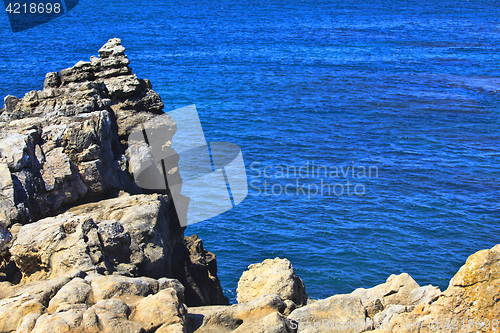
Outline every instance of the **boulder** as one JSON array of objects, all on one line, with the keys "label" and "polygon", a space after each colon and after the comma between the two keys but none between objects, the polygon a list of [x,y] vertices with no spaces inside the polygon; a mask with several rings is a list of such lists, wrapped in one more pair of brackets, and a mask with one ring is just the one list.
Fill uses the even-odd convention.
[{"label": "boulder", "polygon": [[48,307],[48,312],[54,312],[58,310],[59,306],[69,305],[76,304],[90,304],[92,299],[92,289],[89,283],[80,277],[76,277],[69,282],[60,289],[50,301]]},{"label": "boulder", "polygon": [[60,333],[71,332],[83,332],[79,327],[84,313],[86,309],[86,305],[72,305],[52,314],[47,313],[42,315],[37,318],[31,333],[62,332]]},{"label": "boulder", "polygon": [[[177,282],[162,280],[164,289],[168,285],[173,286],[180,295],[186,294],[185,298],[179,297],[191,305],[227,304],[218,280],[215,255],[203,249],[201,241],[195,236],[184,239],[182,227],[170,220],[172,215],[167,198],[159,194],[129,196],[125,194],[120,197],[74,207],[66,213],[21,226],[10,248],[11,259],[19,269],[24,282],[61,276],[76,270],[106,274],[116,273],[130,277],[144,277],[143,282],[148,281],[147,277],[157,279],[162,277],[179,280],[183,287]],[[154,291],[158,290],[158,282],[155,282]],[[93,297],[99,297],[100,292],[95,292]]]},{"label": "boulder", "polygon": [[158,281],[150,278],[140,277],[135,278],[117,275],[104,276],[102,275],[92,274],[86,277],[86,280],[89,281],[92,287],[93,298],[95,302],[98,302],[105,299],[115,298],[123,296],[146,296],[154,294],[158,291]]},{"label": "boulder", "polygon": [[86,311],[88,311],[87,315],[92,316],[88,313],[94,313],[97,320],[97,327],[105,333],[142,333],[144,331],[139,323],[129,321],[128,318],[130,310],[125,302],[116,298],[110,299],[102,300],[97,303],[91,308]]},{"label": "boulder", "polygon": [[293,324],[282,316],[267,318],[265,323],[261,322],[263,318],[271,314],[281,314],[285,311],[287,307],[284,301],[277,295],[267,294],[269,295],[263,295],[249,302],[227,306],[192,307],[188,309],[189,327],[190,331],[199,333],[218,332],[230,332],[239,329],[237,332],[252,332],[260,326],[262,328],[269,327],[270,323],[278,323],[277,332],[287,329],[293,330]]},{"label": "boulder", "polygon": [[295,273],[289,260],[285,259],[276,258],[274,259],[267,259],[262,263],[250,265],[247,271],[244,271],[238,283],[237,294],[238,303],[245,303],[255,299],[260,296],[266,294],[276,294],[285,300],[290,300],[300,306],[306,304],[308,297],[305,291],[305,286],[303,282]]},{"label": "boulder", "polygon": [[185,327],[183,332],[187,333],[187,312],[183,305],[178,299],[176,290],[171,288],[160,290],[157,294],[148,296],[136,303],[134,309],[131,314],[130,320],[140,323],[145,331],[149,332],[151,331],[156,332],[160,327],[167,332],[169,327]]}]

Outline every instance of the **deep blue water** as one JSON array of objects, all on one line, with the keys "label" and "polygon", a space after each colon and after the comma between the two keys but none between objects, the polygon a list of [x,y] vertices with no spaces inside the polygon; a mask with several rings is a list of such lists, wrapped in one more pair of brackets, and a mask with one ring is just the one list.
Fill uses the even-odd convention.
[{"label": "deep blue water", "polygon": [[[234,300],[237,281],[247,265],[277,256],[290,259],[314,299],[384,282],[389,274],[407,272],[419,283],[439,285],[442,289],[471,253],[500,243],[500,92],[500,1],[358,1],[280,0],[235,2],[231,1],[98,1],[84,0],[68,14],[42,26],[13,35],[5,15],[0,15],[0,95],[22,95],[27,91],[41,88],[45,73],[74,65],[79,60],[88,60],[110,37],[121,37],[136,75],[150,79],[165,103],[166,111],[196,103],[208,140],[234,142],[241,146],[252,188],[248,198],[236,208],[210,220],[188,227],[186,234],[199,233],[206,248],[218,254],[219,274],[227,296]],[[308,166],[377,168],[379,176],[360,178],[308,173],[305,178],[277,174],[280,165],[298,168]],[[364,190],[364,195],[336,195],[278,194],[289,183],[289,194],[302,185],[335,184],[345,186],[347,180]],[[263,193],[265,180],[277,195]],[[266,169],[270,178],[258,177]]]}]

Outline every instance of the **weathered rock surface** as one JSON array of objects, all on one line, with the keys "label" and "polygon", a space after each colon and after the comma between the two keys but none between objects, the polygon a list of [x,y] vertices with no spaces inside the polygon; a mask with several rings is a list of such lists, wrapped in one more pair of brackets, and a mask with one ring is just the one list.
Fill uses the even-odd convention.
[{"label": "weathered rock surface", "polygon": [[115,199],[110,199],[75,207],[66,213],[25,225],[21,228],[10,250],[13,259],[23,275],[24,280],[54,277],[75,269],[109,274],[116,271],[135,276],[148,276],[157,278],[167,276],[173,277],[173,250],[177,242],[183,243],[182,230],[168,220],[168,204],[165,196],[155,195],[124,195]]},{"label": "weathered rock surface", "polygon": [[245,303],[253,300],[264,294],[275,294],[286,300],[290,300],[299,306],[307,303],[307,296],[304,283],[299,277],[297,277],[289,260],[285,259],[276,258],[274,259],[267,259],[262,263],[250,265],[247,270],[242,275],[238,283],[237,294],[237,299],[239,303]]},{"label": "weathered rock surface", "polygon": [[[215,255],[205,250],[197,237],[185,238],[176,210],[166,189],[160,194],[142,194],[131,174],[135,159],[151,157],[152,147],[138,141],[129,146],[128,136],[133,129],[161,114],[161,123],[155,122],[152,130],[161,131],[164,144],[160,147],[171,155],[176,154],[170,146],[177,124],[162,111],[163,103],[147,80],[139,79],[132,73],[120,39],[112,39],[99,50],[100,58],[92,57],[90,62],[79,62],[73,67],[46,75],[43,90],[29,92],[23,98],[5,97],[5,109],[0,109],[0,278],[3,282],[0,288],[0,308],[19,315],[6,315],[0,324],[7,331],[47,331],[49,326],[59,330],[103,331],[103,321],[112,325],[104,330],[153,331],[152,327],[143,328],[140,323],[130,324],[128,318],[138,299],[158,294],[162,290],[174,290],[178,301],[193,305],[228,304],[218,280]],[[185,330],[183,321],[168,322],[156,322],[154,329],[160,331]],[[105,309],[111,306],[106,300],[117,298],[131,309],[113,314]],[[175,158],[166,165],[168,174],[181,181]],[[47,286],[47,292],[32,289],[43,284]]]},{"label": "weathered rock surface", "polygon": [[438,288],[430,286],[420,287],[408,274],[404,273],[399,275],[391,275],[386,282],[370,289],[359,288],[350,294],[342,295],[336,295],[326,299],[317,301],[295,310],[287,317],[298,323],[299,332],[362,332],[373,329],[389,322],[397,314],[412,311],[416,305],[426,303],[435,299],[440,292]]},{"label": "weathered rock surface", "polygon": [[295,332],[292,322],[284,317],[282,314],[286,309],[286,304],[279,296],[270,294],[261,296],[247,303],[238,304],[230,306],[207,307],[189,308],[188,312],[189,324],[189,329],[200,333],[217,332],[264,332],[262,329],[270,329],[266,332]]},{"label": "weathered rock surface", "polygon": [[180,251],[176,254],[182,261],[182,265],[177,265],[177,270],[174,275],[185,287],[185,291],[186,299],[190,299],[189,305],[195,306],[199,306],[207,304],[229,304],[228,299],[224,296],[220,282],[217,276],[217,265],[216,258],[214,254],[205,250],[202,241],[195,235],[189,237],[185,237],[184,241],[185,247],[179,247]]},{"label": "weathered rock surface", "polygon": [[[5,110],[0,115],[0,200],[0,218],[6,226],[19,222],[23,224],[59,213],[67,207],[90,200],[96,200],[115,195],[120,189],[134,193],[138,191],[128,172],[125,154],[127,136],[134,127],[162,113],[163,104],[159,95],[154,92],[149,81],[140,79],[133,75],[120,40],[115,38],[109,41],[99,52],[100,58],[92,57],[90,62],[79,61],[74,67],[47,74],[42,91],[30,91],[21,99],[9,95],[5,99]],[[164,134],[172,136],[175,132],[175,125],[172,131]],[[174,165],[172,172],[177,172]]]},{"label": "weathered rock surface", "polygon": [[181,284],[173,279],[166,282],[149,278],[136,278],[113,275],[106,276],[93,273],[85,276],[85,272],[78,272],[76,276],[70,275],[48,280],[40,280],[20,286],[4,282],[0,289],[1,295],[6,297],[0,300],[0,332],[7,332],[152,332],[157,330],[187,332],[187,319],[186,308],[179,299],[179,291],[168,286]]},{"label": "weathered rock surface", "polygon": [[161,291],[154,295],[151,295],[136,303],[130,319],[139,323],[147,331],[156,331],[160,328],[166,332],[182,329],[182,331],[187,333],[186,322],[186,318],[187,312],[185,307],[179,302],[176,290],[168,288]]},{"label": "weathered rock surface", "polygon": [[499,325],[493,324],[494,319],[499,324],[500,306],[500,244],[491,249],[480,251],[470,256],[450,282],[448,289],[439,295],[435,301],[430,303],[424,303],[414,309],[411,313],[404,313],[394,316],[390,323],[393,327],[391,332],[433,332],[437,331],[444,332],[494,332],[500,329]]}]

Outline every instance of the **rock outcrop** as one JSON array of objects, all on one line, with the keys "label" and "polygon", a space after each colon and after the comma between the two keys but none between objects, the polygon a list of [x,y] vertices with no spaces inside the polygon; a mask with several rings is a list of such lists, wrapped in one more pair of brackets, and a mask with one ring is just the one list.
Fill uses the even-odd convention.
[{"label": "rock outcrop", "polygon": [[88,275],[83,271],[70,275],[66,275],[56,279],[35,281],[20,287],[4,282],[0,287],[0,291],[4,297],[0,302],[0,332],[7,332],[121,332],[187,332],[187,310],[180,300],[178,290],[160,280],[144,278],[135,278],[116,275],[105,276],[93,273]]},{"label": "rock outcrop", "polygon": [[274,259],[267,259],[261,263],[248,266],[248,270],[243,273],[239,281],[237,291],[237,297],[238,303],[245,303],[253,300],[264,294],[275,294],[279,296],[284,300],[289,300],[300,306],[306,304],[308,297],[305,290],[305,285],[301,279],[297,277],[289,260],[285,259],[276,258]]},{"label": "rock outcrop", "polygon": [[[15,223],[24,224],[55,215],[76,204],[114,196],[122,189],[135,194],[139,192],[129,174],[126,156],[127,136],[134,127],[162,113],[163,104],[159,95],[154,92],[148,80],[139,79],[133,74],[120,39],[111,40],[99,50],[100,58],[92,57],[90,62],[79,61],[74,67],[47,74],[42,91],[30,91],[21,99],[11,96],[5,97],[5,108],[0,110],[0,218],[7,227]],[[175,134],[175,128],[170,134]]]},{"label": "rock outcrop", "polygon": [[289,318],[297,322],[299,327],[299,332],[306,329],[312,332],[361,332],[381,326],[390,320],[394,314],[411,311],[416,305],[432,301],[440,292],[438,288],[430,286],[420,287],[408,274],[404,273],[399,275],[391,275],[386,282],[370,289],[359,288],[350,294],[332,296],[323,300],[316,301],[311,304],[297,309],[292,312]]},{"label": "rock outcrop", "polygon": [[[7,95],[4,109],[0,109],[0,277],[6,288],[1,299],[7,305],[18,304],[24,319],[13,316],[6,319],[12,322],[4,331],[14,331],[21,320],[25,331],[42,331],[51,325],[55,327],[94,327],[91,320],[116,322],[117,327],[127,327],[132,331],[170,330],[167,326],[184,327],[182,320],[167,324],[145,314],[144,307],[149,301],[159,303],[172,297],[163,293],[147,300],[135,314],[120,304],[112,304],[106,301],[127,294],[144,297],[157,294],[162,287],[175,289],[178,301],[191,305],[227,304],[218,279],[215,255],[205,250],[197,236],[186,238],[168,190],[153,194],[144,193],[136,184],[131,172],[134,167],[134,157],[140,158],[151,153],[151,148],[143,144],[139,153],[135,142],[132,148],[127,140],[132,130],[161,114],[162,138],[167,140],[162,148],[172,153],[171,142],[176,130],[176,123],[162,112],[163,103],[149,81],[140,79],[133,74],[120,40],[115,38],[106,43],[99,51],[100,58],[92,57],[89,62],[79,62],[71,68],[47,74],[41,91],[28,92],[22,99]],[[34,297],[28,290],[39,283],[56,284],[61,293]],[[180,179],[177,163],[170,163],[166,172]],[[26,302],[35,312],[27,318]],[[121,311],[114,313],[105,310],[115,305]],[[60,303],[65,305],[64,316],[59,313]],[[128,324],[130,315],[137,324]],[[146,320],[155,323],[146,325]]]},{"label": "rock outcrop", "polygon": [[293,332],[297,331],[293,327],[294,324],[283,315],[287,309],[286,303],[277,295],[268,294],[257,298],[249,302],[230,306],[209,307],[189,308],[188,312],[189,326],[190,330],[201,333],[216,332],[268,332],[272,333],[285,332]]},{"label": "rock outcrop", "polygon": [[390,322],[391,332],[433,332],[437,331],[444,332],[499,332],[500,326],[500,244],[490,249],[480,251],[470,256],[450,282],[449,287],[432,302],[425,302],[414,308],[412,312],[395,315]]},{"label": "rock outcrop", "polygon": [[74,207],[64,214],[44,219],[21,227],[10,249],[11,257],[23,275],[23,281],[45,278],[53,278],[74,270],[93,271],[103,274],[118,273],[131,276],[143,276],[156,278],[174,276],[174,267],[177,263],[174,254],[176,245],[182,247],[183,230],[168,220],[168,202],[165,196],[155,194],[149,195],[124,195],[119,197]]}]

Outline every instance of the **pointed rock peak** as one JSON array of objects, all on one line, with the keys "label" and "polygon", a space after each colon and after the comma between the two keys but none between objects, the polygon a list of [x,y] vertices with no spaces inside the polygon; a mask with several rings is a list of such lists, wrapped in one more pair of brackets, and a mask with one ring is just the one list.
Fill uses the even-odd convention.
[{"label": "pointed rock peak", "polygon": [[118,38],[111,38],[99,51],[99,55],[101,59],[105,59],[106,58],[124,56],[125,49],[121,44],[121,40]]}]

